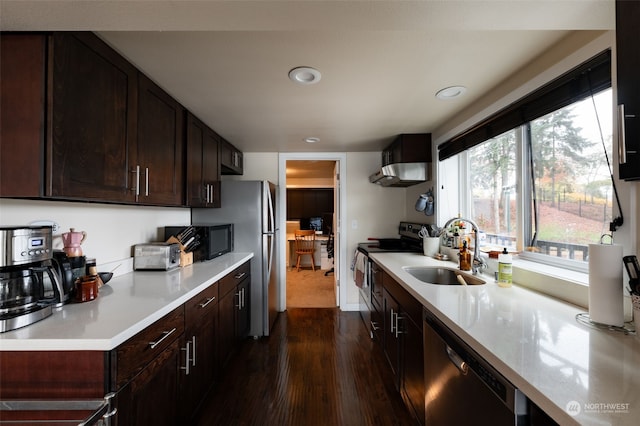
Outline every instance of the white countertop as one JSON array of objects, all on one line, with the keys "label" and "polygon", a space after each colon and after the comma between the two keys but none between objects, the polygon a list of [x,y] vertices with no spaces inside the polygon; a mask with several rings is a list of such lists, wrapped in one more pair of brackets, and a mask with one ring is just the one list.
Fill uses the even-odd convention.
[{"label": "white countertop", "polygon": [[[575,316],[585,310],[515,285],[509,288],[500,288],[491,277],[483,276],[488,284],[477,286],[455,286],[424,284],[403,270],[403,266],[425,266],[442,265],[456,267],[456,263],[439,261],[419,254],[391,253],[369,253],[371,257],[426,307],[542,409],[560,424],[603,425],[637,425],[640,417],[640,338],[634,335],[595,329],[577,322]],[[566,411],[568,406],[580,409],[577,414]]]},{"label": "white countertop", "polygon": [[23,328],[0,334],[0,350],[7,351],[60,350],[66,351],[77,350],[110,351],[185,302],[253,257],[253,253],[237,253],[233,252],[205,262],[200,262],[168,272],[160,271],[136,271],[115,277],[100,289],[99,296],[93,301],[82,303],[69,303],[58,309],[47,318]]}]

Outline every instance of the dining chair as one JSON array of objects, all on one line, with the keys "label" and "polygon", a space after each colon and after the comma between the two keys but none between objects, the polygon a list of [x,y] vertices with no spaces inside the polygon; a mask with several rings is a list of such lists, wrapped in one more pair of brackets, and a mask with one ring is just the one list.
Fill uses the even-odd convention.
[{"label": "dining chair", "polygon": [[298,273],[300,268],[300,263],[302,256],[307,255],[311,257],[312,270],[315,271],[314,255],[315,253],[315,230],[294,230],[295,242],[295,250],[297,257],[297,262],[296,266]]}]

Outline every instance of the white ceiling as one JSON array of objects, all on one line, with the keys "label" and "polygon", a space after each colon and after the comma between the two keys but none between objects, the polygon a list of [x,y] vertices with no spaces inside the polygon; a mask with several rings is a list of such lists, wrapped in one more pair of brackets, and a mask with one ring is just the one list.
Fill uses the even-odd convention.
[{"label": "white ceiling", "polygon": [[[336,1],[259,1],[47,0],[0,0],[0,26],[1,30],[93,30],[205,122],[244,152],[312,152],[379,151],[399,133],[432,132],[495,87],[507,77],[574,30],[606,30],[614,28],[614,0],[510,0]],[[323,73],[320,83],[304,87],[292,83],[286,75],[295,66],[313,66]],[[463,99],[440,101],[433,96],[437,90],[452,85],[464,85],[469,89]],[[301,141],[310,135],[322,139],[310,145]]]}]

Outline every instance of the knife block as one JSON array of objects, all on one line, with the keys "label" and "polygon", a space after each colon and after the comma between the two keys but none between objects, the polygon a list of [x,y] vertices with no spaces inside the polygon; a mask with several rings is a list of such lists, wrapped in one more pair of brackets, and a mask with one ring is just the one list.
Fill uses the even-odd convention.
[{"label": "knife block", "polygon": [[189,265],[193,264],[193,252],[188,252],[190,253],[185,252],[185,247],[180,243],[178,239],[173,236],[172,236],[165,242],[170,243],[176,243],[179,245],[180,249],[180,267],[188,266]]}]

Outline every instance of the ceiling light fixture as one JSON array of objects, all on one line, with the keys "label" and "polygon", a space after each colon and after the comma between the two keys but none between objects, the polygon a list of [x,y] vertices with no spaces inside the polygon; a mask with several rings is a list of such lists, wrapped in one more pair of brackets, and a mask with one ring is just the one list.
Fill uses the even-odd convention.
[{"label": "ceiling light fixture", "polygon": [[321,140],[317,137],[308,137],[304,139],[305,142],[310,143],[315,143],[320,141]]},{"label": "ceiling light fixture", "polygon": [[467,91],[466,87],[462,86],[451,86],[438,91],[435,96],[439,99],[444,100],[448,100],[460,97]]},{"label": "ceiling light fixture", "polygon": [[296,67],[289,71],[289,78],[294,82],[298,84],[305,85],[309,85],[314,84],[320,81],[321,77],[321,73],[317,70],[313,68],[309,67]]}]

